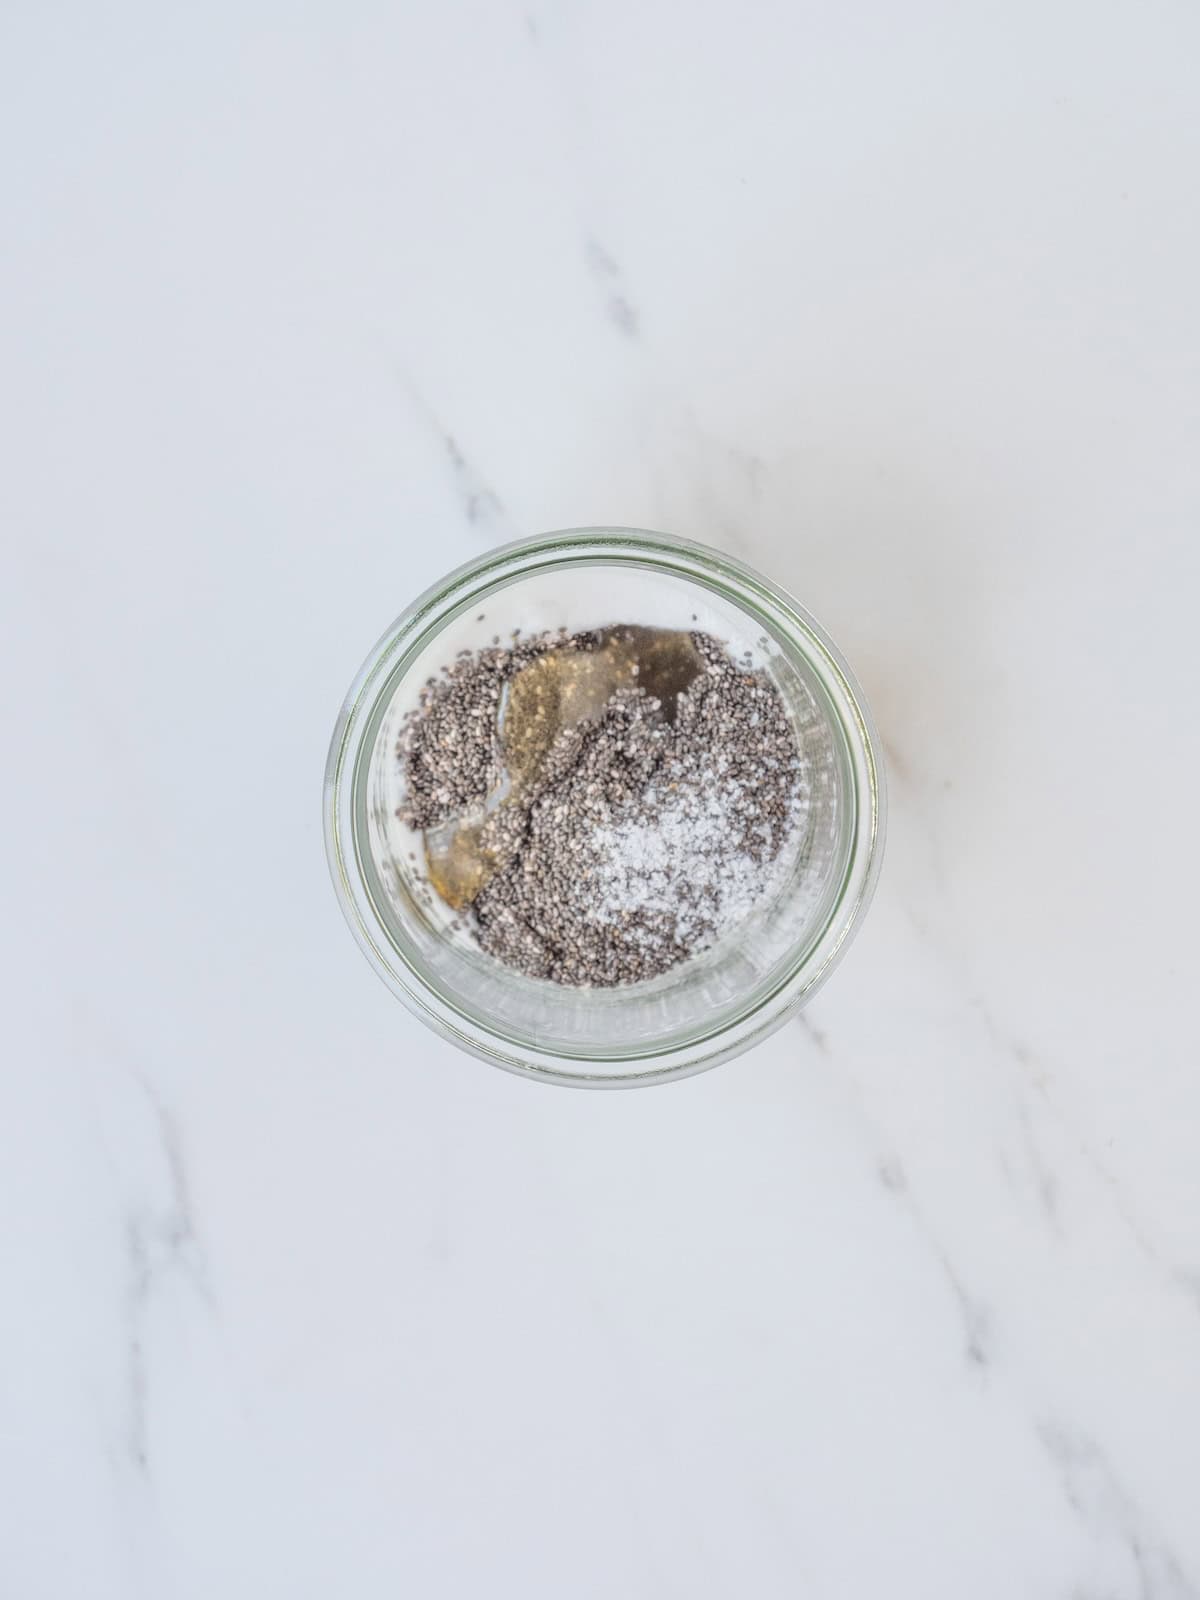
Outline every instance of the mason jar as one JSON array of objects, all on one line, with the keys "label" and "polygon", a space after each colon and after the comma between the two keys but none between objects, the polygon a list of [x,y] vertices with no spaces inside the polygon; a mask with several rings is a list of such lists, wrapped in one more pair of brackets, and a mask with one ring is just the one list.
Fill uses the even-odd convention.
[{"label": "mason jar", "polygon": [[[331,741],[324,786],[325,839],[333,882],[348,924],[372,966],[397,998],[436,1032],[484,1061],[543,1081],[588,1087],[647,1085],[703,1071],[752,1047],[809,1000],[840,959],[868,907],[879,871],[884,836],[885,790],[880,746],[860,688],[832,641],[795,599],[749,567],[716,549],[656,532],[589,527],[541,535],[504,546],[452,572],[407,607],[371,651],[349,690]],[[578,630],[627,623],[653,623],[669,617],[737,641],[753,640],[757,665],[770,674],[789,712],[801,755],[807,799],[787,871],[747,916],[701,952],[648,982],[584,989],[526,976],[479,949],[463,922],[428,893],[419,845],[402,819],[403,774],[395,745],[403,718],[418,705],[420,689],[459,653],[546,628]]]}]

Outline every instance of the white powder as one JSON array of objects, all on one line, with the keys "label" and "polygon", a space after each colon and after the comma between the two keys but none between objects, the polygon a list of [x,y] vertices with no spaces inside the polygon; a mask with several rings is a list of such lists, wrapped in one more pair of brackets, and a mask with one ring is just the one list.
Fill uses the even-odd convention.
[{"label": "white powder", "polygon": [[[586,876],[596,895],[589,905],[589,920],[598,926],[612,925],[638,913],[674,920],[674,938],[696,950],[706,947],[725,928],[742,920],[778,878],[778,861],[765,866],[730,842],[741,833],[745,799],[741,783],[708,773],[702,787],[679,788],[660,799],[647,795],[653,809],[639,811],[615,825],[598,827],[588,835]],[[657,943],[662,937],[649,926],[630,930],[640,942]],[[766,840],[770,833],[764,824],[759,831]]]}]

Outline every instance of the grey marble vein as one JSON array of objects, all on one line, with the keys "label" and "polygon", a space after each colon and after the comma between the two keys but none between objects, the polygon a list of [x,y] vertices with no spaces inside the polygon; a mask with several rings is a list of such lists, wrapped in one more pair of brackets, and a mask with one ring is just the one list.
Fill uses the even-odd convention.
[{"label": "grey marble vein", "polygon": [[482,476],[478,469],[464,454],[455,437],[446,431],[443,436],[459,502],[468,523],[473,527],[488,527],[506,520],[507,514],[500,498]]},{"label": "grey marble vein", "polygon": [[193,1204],[176,1121],[155,1089],[139,1070],[133,1073],[150,1112],[166,1174],[165,1192],[152,1200],[143,1199],[127,1208],[125,1228],[127,1276],[126,1311],[127,1318],[128,1454],[135,1467],[145,1474],[149,1469],[148,1434],[148,1362],[145,1330],[156,1300],[169,1278],[181,1277],[210,1313],[216,1310],[206,1258],[199,1240]]},{"label": "grey marble vein", "polygon": [[1038,1142],[1033,1114],[1023,1098],[1018,1105],[1017,1118],[1028,1168],[1032,1176],[1036,1194],[1046,1218],[1056,1229],[1060,1229],[1059,1200],[1060,1179],[1043,1156]]},{"label": "grey marble vein", "polygon": [[449,427],[405,366],[397,362],[394,366],[395,373],[413,408],[429,432],[437,441],[449,470],[449,482],[458,511],[472,534],[500,541],[515,537],[516,531],[502,498],[471,455],[462,446],[459,435]]},{"label": "grey marble vein", "polygon": [[603,295],[607,318],[620,334],[635,342],[641,335],[641,316],[629,293],[620,264],[593,235],[588,235],[584,242],[584,258]]},{"label": "grey marble vein", "polygon": [[840,1067],[835,1050],[826,1034],[803,1011],[797,1014],[797,1020],[817,1051],[839,1075],[840,1079],[849,1090],[858,1117],[867,1126],[875,1149],[885,1151],[877,1158],[876,1173],[881,1185],[905,1210],[937,1264],[954,1301],[962,1327],[965,1359],[974,1370],[989,1368],[993,1358],[994,1319],[987,1306],[968,1286],[965,1279],[914,1195],[902,1160],[889,1146],[866,1107],[859,1086]]},{"label": "grey marble vein", "polygon": [[[1200,1310],[1200,1297],[1189,1288],[1196,1271],[1190,1264],[1172,1262],[1132,1207],[1118,1177],[1091,1144],[1072,1123],[1052,1094],[1053,1073],[1049,1064],[1027,1042],[1001,1026],[986,1001],[976,996],[971,1005],[982,1021],[991,1042],[1016,1067],[1033,1092],[1035,1105],[1062,1126],[1081,1162],[1106,1193],[1108,1202],[1140,1254],[1161,1273],[1163,1282],[1180,1291]],[[1020,1120],[1044,1204],[1050,1212],[1057,1206],[1058,1184],[1038,1157],[1033,1131],[1034,1125],[1028,1102],[1021,1104]]]},{"label": "grey marble vein", "polygon": [[[1068,1504],[1099,1545],[1115,1544],[1123,1551],[1137,1600],[1200,1600],[1200,1592],[1184,1569],[1174,1551],[1124,1487],[1098,1443],[1077,1429],[1057,1420],[1046,1420],[1037,1425],[1037,1437],[1052,1464]],[[1077,1588],[1077,1595],[1100,1593]]]}]

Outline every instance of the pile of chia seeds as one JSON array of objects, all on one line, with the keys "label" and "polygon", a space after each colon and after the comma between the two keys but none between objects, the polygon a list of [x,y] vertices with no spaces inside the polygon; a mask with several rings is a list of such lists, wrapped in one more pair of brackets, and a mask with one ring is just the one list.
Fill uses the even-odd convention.
[{"label": "pile of chia seeds", "polygon": [[440,679],[431,679],[401,732],[398,749],[405,776],[404,819],[416,830],[445,830],[464,818],[483,819],[476,832],[489,869],[462,917],[482,949],[527,975],[573,986],[614,986],[652,979],[703,950],[743,919],[772,886],[804,810],[805,786],[801,751],[779,691],[766,673],[734,660],[717,639],[697,631],[689,636],[700,670],[669,706],[637,686],[616,689],[597,717],[557,732],[532,782],[496,803],[507,787],[503,733],[506,688],[522,669],[549,651],[597,650],[599,634],[558,634],[462,654]]}]

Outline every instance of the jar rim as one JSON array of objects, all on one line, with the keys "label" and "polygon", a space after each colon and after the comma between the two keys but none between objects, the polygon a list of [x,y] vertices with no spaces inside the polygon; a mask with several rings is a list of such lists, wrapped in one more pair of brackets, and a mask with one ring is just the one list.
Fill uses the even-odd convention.
[{"label": "jar rim", "polygon": [[[546,1081],[587,1087],[630,1086],[664,1081],[697,1073],[739,1054],[775,1029],[812,997],[840,959],[869,906],[881,868],[886,806],[882,748],[863,695],[847,663],[822,627],[791,595],[743,562],[701,543],[649,530],[618,527],[582,527],[550,532],[504,544],[458,567],[418,596],[395,620],[372,648],[349,689],[331,739],[324,780],[324,831],[329,866],[340,907],[361,949],[393,994],[431,1028],[468,1052],[503,1068]],[[582,565],[616,563],[648,568],[707,587],[801,652],[829,698],[849,753],[855,815],[846,869],[824,925],[767,992],[709,1032],[636,1051],[567,1053],[514,1039],[467,1015],[431,985],[389,937],[370,893],[358,820],[365,764],[378,719],[406,670],[449,621],[493,591],[536,573]]]}]

